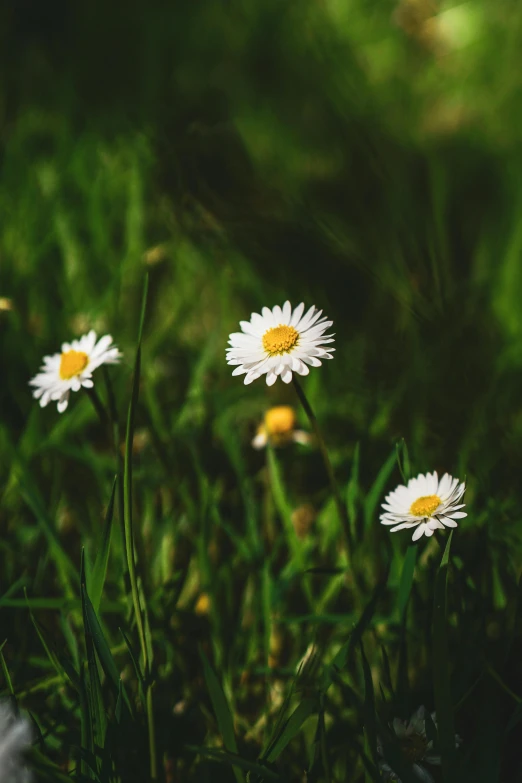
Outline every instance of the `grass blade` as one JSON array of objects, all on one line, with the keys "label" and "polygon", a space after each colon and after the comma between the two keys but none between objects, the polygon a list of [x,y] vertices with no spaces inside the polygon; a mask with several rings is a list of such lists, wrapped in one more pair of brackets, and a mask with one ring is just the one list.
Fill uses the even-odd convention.
[{"label": "grass blade", "polygon": [[111,494],[106,514],[102,542],[101,547],[97,554],[90,582],[90,589],[92,604],[96,613],[99,611],[100,603],[106,576],[110,548],[115,496],[117,481],[117,476],[113,483]]},{"label": "grass blade", "polygon": [[395,448],[380,470],[375,480],[367,494],[364,506],[364,510],[365,528],[367,529],[375,523],[375,512],[380,501],[383,495],[386,484],[395,466],[397,458]]},{"label": "grass blade", "polygon": [[82,608],[85,642],[87,657],[87,676],[86,683],[87,705],[91,722],[91,731],[93,743],[102,749],[104,742],[106,727],[106,715],[97,663],[93,638],[86,607],[87,594],[86,587],[84,554],[82,549],[81,566],[81,574]]},{"label": "grass blade", "polygon": [[132,464],[135,417],[139,393],[139,386],[141,366],[141,345],[146,311],[148,290],[148,275],[146,275],[144,285],[140,317],[131,396],[127,417],[123,484],[124,488],[124,530],[126,562],[130,580],[132,599],[143,661],[143,667],[147,684],[145,695],[149,741],[150,775],[154,782],[157,778],[157,768],[154,715],[152,700],[152,678],[150,668],[150,658],[148,653],[147,636],[143,613],[141,608],[137,574],[136,570],[132,506],[133,500],[132,477]]},{"label": "grass blade", "polygon": [[297,735],[305,721],[313,714],[317,711],[318,704],[316,698],[310,697],[303,700],[296,708],[284,725],[279,735],[275,740],[271,747],[263,757],[263,761],[274,762],[293,738]]},{"label": "grass blade", "polygon": [[414,573],[418,549],[417,545],[409,545],[403,562],[397,600],[397,611],[401,622],[405,622],[405,615],[414,579]]},{"label": "grass blade", "polygon": [[373,683],[371,672],[365,653],[363,643],[361,638],[360,644],[360,648],[364,680],[364,703],[363,707],[364,719],[364,730],[367,744],[369,748],[371,760],[375,766],[375,774],[370,775],[375,780],[379,780],[377,750],[377,723],[375,709],[375,703]]},{"label": "grass blade", "polygon": [[122,688],[122,697],[131,714],[132,711],[129,700],[121,680],[118,668],[115,662],[99,621],[84,584],[82,584],[82,596],[84,616],[84,622],[86,630],[90,635],[100,663],[104,672],[112,686],[114,691],[117,696]]},{"label": "grass blade", "polygon": [[447,633],[447,579],[450,550],[453,532],[448,539],[436,578],[433,615],[433,670],[435,703],[437,718],[439,741],[443,775],[445,783],[452,783],[453,775],[455,751],[455,734],[450,682],[450,666]]}]

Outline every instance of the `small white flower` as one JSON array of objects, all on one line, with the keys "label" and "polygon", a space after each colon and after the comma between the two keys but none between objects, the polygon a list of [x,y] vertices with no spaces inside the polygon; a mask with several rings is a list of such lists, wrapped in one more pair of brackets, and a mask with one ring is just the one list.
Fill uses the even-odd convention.
[{"label": "small white flower", "polygon": [[465,490],[465,484],[446,473],[439,482],[437,472],[433,472],[410,479],[407,486],[400,485],[386,497],[382,507],[385,511],[380,517],[381,524],[393,526],[390,533],[405,528],[416,528],[412,537],[413,542],[418,540],[423,534],[430,537],[437,528],[451,527],[456,528],[458,523],[454,520],[466,517],[467,513],[460,511],[466,505],[460,502]]},{"label": "small white flower", "polygon": [[272,386],[279,375],[285,384],[291,382],[293,372],[303,375],[309,374],[309,365],[315,367],[322,365],[321,359],[331,359],[334,349],[327,345],[334,342],[333,336],[325,333],[333,322],[321,316],[323,312],[312,306],[303,316],[304,304],[300,304],[293,310],[290,302],[286,301],[282,307],[276,306],[271,309],[264,307],[261,315],[253,312],[249,321],[240,321],[242,332],[231,334],[229,338],[230,347],[227,348],[226,357],[229,365],[236,365],[233,375],[245,374],[244,383],[248,384],[266,374],[266,384]]},{"label": "small white flower", "polygon": [[252,441],[252,446],[256,449],[263,449],[269,442],[274,446],[282,446],[292,442],[299,443],[303,445],[309,444],[311,440],[310,434],[304,431],[295,428],[296,422],[296,418],[294,410],[291,406],[281,405],[283,406],[275,406],[266,411],[263,422],[259,426],[256,434]]},{"label": "small white flower", "polygon": [[27,719],[16,717],[8,702],[0,702],[0,783],[30,783],[32,776],[25,764],[22,755],[24,750],[28,748],[33,740],[33,733],[31,725]]},{"label": "small white flower", "polygon": [[[422,705],[414,712],[409,721],[404,721],[395,717],[391,726],[396,737],[402,758],[406,764],[411,765],[412,771],[421,783],[434,783],[434,779],[430,773],[420,762],[436,765],[441,765],[440,755],[433,752],[433,741],[427,739],[425,709]],[[400,779],[387,762],[383,760],[379,765],[385,783],[401,783]],[[382,757],[383,753],[382,741],[378,738],[377,750]],[[455,735],[455,745],[457,749],[461,743],[460,737]],[[432,713],[431,718],[436,729],[436,714]]]},{"label": "small white flower", "polygon": [[103,364],[113,364],[118,363],[122,355],[112,343],[112,338],[109,334],[103,337],[97,342],[96,332],[91,330],[88,334],[70,343],[63,343],[61,352],[53,355],[44,357],[44,363],[40,371],[29,383],[36,388],[33,393],[33,397],[40,400],[40,406],[44,407],[51,401],[58,401],[57,409],[61,413],[67,408],[70,392],[79,391],[81,387],[88,388],[93,388],[92,374],[95,369]]}]

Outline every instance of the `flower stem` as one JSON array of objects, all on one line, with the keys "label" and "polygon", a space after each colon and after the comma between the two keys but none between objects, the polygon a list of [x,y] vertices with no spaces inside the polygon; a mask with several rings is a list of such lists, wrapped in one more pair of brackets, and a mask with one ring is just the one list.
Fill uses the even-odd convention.
[{"label": "flower stem", "polygon": [[323,436],[316,417],[310,404],[299,382],[294,373],[293,384],[300,402],[307,415],[317,440],[326,469],[330,483],[336,506],[339,519],[345,538],[348,556],[351,559],[353,544],[351,530],[345,503],[343,502]]}]

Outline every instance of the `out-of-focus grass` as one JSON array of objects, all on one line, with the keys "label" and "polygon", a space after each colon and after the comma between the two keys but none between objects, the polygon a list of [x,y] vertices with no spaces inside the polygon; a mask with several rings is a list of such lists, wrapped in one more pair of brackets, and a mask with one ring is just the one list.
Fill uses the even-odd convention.
[{"label": "out-of-focus grass", "polygon": [[[509,2],[437,4],[415,0],[375,4],[336,1],[283,8],[277,3],[136,4],[126,8],[26,7],[3,14],[1,60],[0,296],[1,368],[0,401],[0,604],[5,686],[33,715],[41,734],[35,761],[43,778],[62,779],[43,759],[96,780],[148,780],[147,692],[151,683],[159,777],[165,781],[263,779],[340,781],[375,779],[375,736],[395,714],[406,717],[420,704],[442,704],[446,741],[452,717],[464,744],[443,771],[474,781],[515,779],[522,684],[519,594],[521,555],[521,309],[519,134],[520,11]],[[223,363],[227,335],[254,309],[288,299],[318,304],[335,322],[337,358],[306,378],[306,391],[321,422],[347,505],[355,541],[355,580],[341,546],[342,536],[319,453],[298,445],[257,454],[249,442],[267,405],[297,402],[287,387],[243,386]],[[121,367],[108,370],[118,409],[121,458],[144,273],[150,280],[133,448],[133,507],[138,591],[151,667],[144,672],[122,536],[121,463],[87,396],[75,394],[65,415],[33,403],[27,383],[45,354],[90,328],[111,333],[126,356]],[[403,475],[434,469],[467,478],[468,516],[453,535],[447,570],[436,540],[409,549],[408,532],[391,535],[378,524],[379,503]],[[98,606],[110,516],[107,511],[115,474],[119,474],[106,577]],[[439,600],[432,625],[435,588],[441,596],[447,588],[447,616]],[[99,371],[96,388],[106,402],[108,390]]]}]

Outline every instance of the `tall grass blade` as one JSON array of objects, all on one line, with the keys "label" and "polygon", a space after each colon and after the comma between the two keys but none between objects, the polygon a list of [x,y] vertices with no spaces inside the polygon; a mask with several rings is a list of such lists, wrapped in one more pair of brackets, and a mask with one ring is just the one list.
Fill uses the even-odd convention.
[{"label": "tall grass blade", "polygon": [[436,710],[440,751],[442,762],[442,770],[445,783],[454,783],[455,735],[452,700],[450,682],[450,664],[447,633],[447,581],[450,549],[453,531],[448,538],[442,559],[436,576],[433,615],[433,673],[435,704]]},{"label": "tall grass blade", "polygon": [[91,584],[90,590],[92,598],[92,603],[95,612],[99,612],[101,598],[105,581],[110,549],[116,487],[118,479],[115,477],[113,484],[105,518],[102,542],[95,561],[90,582]]},{"label": "tall grass blade", "polygon": [[397,612],[401,622],[405,622],[405,615],[411,591],[413,584],[415,567],[418,549],[417,545],[409,545],[403,563],[400,580],[397,601]]},{"label": "tall grass blade", "polygon": [[303,700],[296,708],[283,726],[279,734],[274,740],[270,748],[263,754],[262,759],[269,762],[274,762],[290,742],[297,734],[306,720],[312,715],[317,712],[318,706],[317,698],[311,697]]}]

